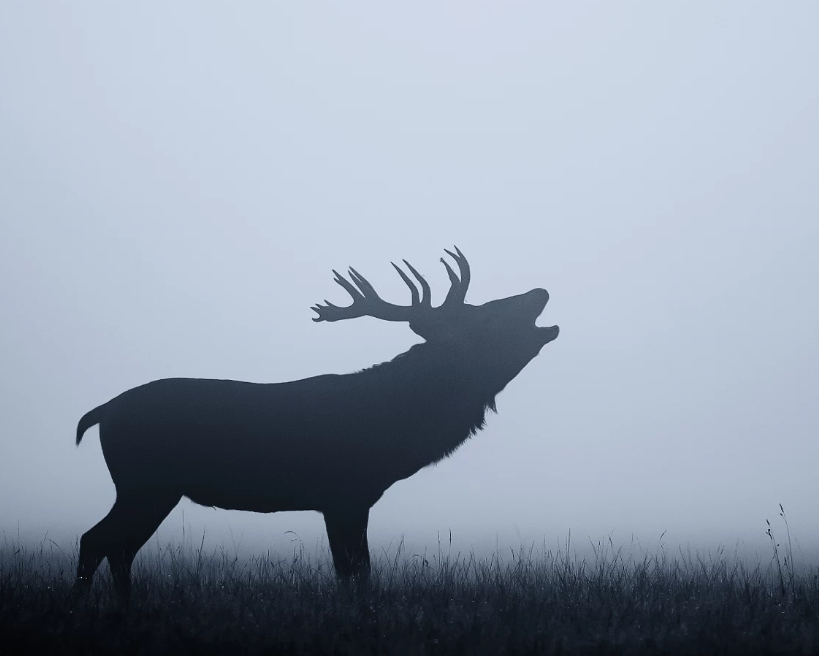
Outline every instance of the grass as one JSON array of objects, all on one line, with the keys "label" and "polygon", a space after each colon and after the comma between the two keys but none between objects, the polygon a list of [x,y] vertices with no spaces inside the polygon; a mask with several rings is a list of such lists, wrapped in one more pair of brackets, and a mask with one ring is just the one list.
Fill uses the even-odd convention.
[{"label": "grass", "polygon": [[394,554],[375,558],[372,583],[367,590],[337,583],[326,560],[311,557],[299,548],[283,560],[267,555],[243,561],[220,550],[206,554],[201,543],[171,546],[143,554],[135,564],[133,602],[127,612],[118,606],[105,565],[100,570],[88,598],[74,606],[67,601],[77,554],[65,554],[50,540],[32,549],[8,540],[0,550],[0,653],[176,654],[199,653],[318,654],[632,654],[651,653],[712,654],[813,653],[819,650],[819,578],[816,571],[796,572],[789,537],[781,547],[768,524],[774,554],[770,563],[751,567],[727,558],[722,550],[709,557],[681,553],[671,556],[663,549],[637,557],[627,556],[609,541],[595,544],[593,557],[584,561],[571,554],[570,544],[558,551],[521,550],[484,559],[438,552],[430,556],[410,556],[399,546]]}]

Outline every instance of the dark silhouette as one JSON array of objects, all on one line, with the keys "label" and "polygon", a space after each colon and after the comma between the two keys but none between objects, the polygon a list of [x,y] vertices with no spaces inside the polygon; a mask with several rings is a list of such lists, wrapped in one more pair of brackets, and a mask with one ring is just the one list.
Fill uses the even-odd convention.
[{"label": "dark silhouette", "polygon": [[550,297],[544,288],[474,307],[463,302],[471,277],[468,263],[456,246],[456,253],[445,251],[457,262],[460,278],[442,257],[452,285],[442,306],[432,308],[428,283],[407,261],[403,261],[421,286],[421,294],[406,273],[393,264],[412,293],[412,305],[403,307],[383,301],[364,277],[350,267],[349,281],[334,271],[335,279],[354,299],[349,307],[316,304],[314,321],[337,321],[366,315],[389,321],[407,321],[414,332],[426,340],[392,360],[355,373],[322,375],[292,382],[269,384],[203,379],[163,379],[131,389],[82,416],[77,429],[77,445],[88,428],[99,423],[102,450],[116,488],[116,502],[107,516],[82,536],[75,590],[86,590],[99,563],[107,556],[117,591],[127,600],[130,587],[130,571],[135,555],[184,495],[201,505],[261,512],[312,510],[323,513],[335,568],[339,576],[369,575],[368,512],[392,484],[449,455],[484,425],[486,409],[495,409],[495,397],[558,333],[558,327],[536,327],[535,322]]}]

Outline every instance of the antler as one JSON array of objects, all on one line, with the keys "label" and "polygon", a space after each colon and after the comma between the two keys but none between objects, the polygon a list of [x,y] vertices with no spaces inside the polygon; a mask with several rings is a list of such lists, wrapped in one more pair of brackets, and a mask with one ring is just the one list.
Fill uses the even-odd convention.
[{"label": "antler", "polygon": [[[421,286],[421,293],[407,274],[394,263],[390,262],[410,289],[412,301],[410,306],[395,305],[381,299],[369,281],[351,266],[348,271],[349,281],[333,269],[335,282],[344,288],[353,299],[353,303],[345,308],[337,306],[324,299],[324,305],[317,304],[311,308],[319,315],[313,321],[335,321],[363,316],[370,316],[389,321],[414,321],[434,310],[431,304],[431,291],[426,279],[406,260],[402,260]],[[460,272],[460,280],[445,259],[441,258],[451,281],[451,287],[442,306],[452,307],[463,303],[470,279],[470,271],[468,263],[459,249],[455,246],[456,254],[444,249],[455,260]]]}]

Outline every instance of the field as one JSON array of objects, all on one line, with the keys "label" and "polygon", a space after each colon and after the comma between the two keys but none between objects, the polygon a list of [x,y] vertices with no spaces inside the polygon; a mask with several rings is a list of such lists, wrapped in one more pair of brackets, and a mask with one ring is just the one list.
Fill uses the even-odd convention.
[{"label": "field", "polygon": [[593,558],[583,560],[570,555],[570,547],[556,551],[521,550],[484,559],[448,553],[445,547],[430,555],[409,555],[400,547],[375,559],[372,582],[367,588],[338,584],[324,558],[311,557],[298,549],[282,560],[268,555],[241,561],[220,549],[209,553],[190,543],[145,551],[135,566],[133,602],[127,610],[119,607],[104,563],[87,598],[75,604],[68,601],[76,554],[65,554],[47,540],[33,549],[8,540],[0,549],[0,653],[175,654],[202,653],[316,654],[639,654],[643,653],[710,654],[813,653],[819,650],[819,581],[815,569],[796,572],[787,540],[779,547],[771,535],[772,559],[751,568],[720,553],[710,557],[665,551],[628,558],[610,543],[597,543]]}]

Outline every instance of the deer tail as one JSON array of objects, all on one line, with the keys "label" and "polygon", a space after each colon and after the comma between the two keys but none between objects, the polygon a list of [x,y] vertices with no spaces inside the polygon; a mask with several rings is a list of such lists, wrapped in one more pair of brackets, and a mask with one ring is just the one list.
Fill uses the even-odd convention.
[{"label": "deer tail", "polygon": [[104,417],[107,403],[95,408],[83,415],[78,424],[76,438],[76,445],[79,445],[85,432],[91,427],[99,423]]}]

